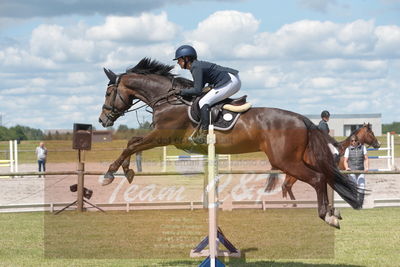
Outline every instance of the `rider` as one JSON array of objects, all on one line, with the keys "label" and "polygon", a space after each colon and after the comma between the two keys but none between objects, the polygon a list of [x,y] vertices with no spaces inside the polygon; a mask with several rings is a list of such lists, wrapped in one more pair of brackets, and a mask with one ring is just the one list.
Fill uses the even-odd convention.
[{"label": "rider", "polygon": [[[325,110],[324,109],[321,113],[321,121],[319,122],[318,129],[319,129],[324,133],[329,136],[330,130],[327,122],[328,122],[330,118],[330,114],[329,111]],[[333,146],[329,145],[330,149],[334,156],[336,162],[339,162],[340,158],[338,148],[339,144],[333,137],[331,140]]]},{"label": "rider", "polygon": [[197,52],[191,45],[181,45],[176,51],[174,60],[177,60],[179,65],[183,69],[189,69],[193,77],[194,87],[180,91],[180,96],[200,96],[205,85],[212,87],[202,98],[199,102],[201,120],[200,130],[197,136],[193,139],[195,143],[202,144],[206,143],[206,138],[208,127],[210,123],[209,112],[211,106],[231,96],[240,90],[241,82],[238,75],[239,71],[212,63],[205,61],[201,61],[197,60]]},{"label": "rider", "polygon": [[319,123],[318,128],[322,131],[328,135],[329,135],[330,130],[328,125],[327,122],[329,121],[330,115],[329,111],[325,110],[321,112],[321,121]]}]

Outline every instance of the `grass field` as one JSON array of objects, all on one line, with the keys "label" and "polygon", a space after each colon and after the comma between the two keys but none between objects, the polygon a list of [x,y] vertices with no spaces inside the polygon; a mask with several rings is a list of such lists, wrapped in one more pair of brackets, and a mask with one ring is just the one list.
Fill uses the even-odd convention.
[{"label": "grass field", "polygon": [[[89,162],[110,162],[115,160],[126,146],[128,140],[113,140],[115,141],[104,143],[92,143],[92,151],[85,151],[85,160]],[[49,151],[48,163],[69,162],[73,162],[77,161],[77,151],[72,150],[72,141],[52,140],[50,141],[46,141],[46,145]],[[19,147],[19,163],[32,163],[36,162],[36,159],[34,151],[38,145],[38,141],[22,141]],[[152,149],[143,152],[143,160],[161,161],[163,153],[161,147]],[[265,154],[261,152],[236,155],[232,155],[232,160],[236,160],[241,159],[245,160],[252,159],[265,159]],[[186,153],[172,146],[168,146],[168,155],[185,155]],[[395,137],[395,157],[400,157],[400,138],[397,134]],[[8,141],[0,141],[0,151],[8,150]],[[373,156],[380,155],[386,155],[386,151],[370,151],[369,154]],[[382,143],[382,147],[386,147],[386,136],[382,136],[377,139]],[[0,152],[0,159],[8,159],[8,155],[4,152]],[[345,137],[340,137],[336,139],[341,141]]]},{"label": "grass field", "polygon": [[[205,210],[191,211],[163,211],[108,212],[104,214],[96,212],[79,213],[73,212],[66,212],[57,216],[47,213],[0,213],[0,266],[197,266],[202,259],[190,259],[189,252],[207,233],[207,214]],[[400,237],[399,208],[382,208],[357,211],[350,209],[342,209],[343,220],[341,230],[334,230],[317,218],[315,209],[276,209],[264,211],[254,210],[235,210],[231,212],[220,212],[219,223],[225,234],[245,255],[240,259],[222,259],[229,266],[399,266],[400,257],[399,252]]]}]

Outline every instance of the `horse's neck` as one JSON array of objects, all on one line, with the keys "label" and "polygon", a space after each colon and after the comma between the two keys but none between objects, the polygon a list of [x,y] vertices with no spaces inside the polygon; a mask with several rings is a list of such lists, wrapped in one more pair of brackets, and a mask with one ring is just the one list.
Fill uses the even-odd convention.
[{"label": "horse's neck", "polygon": [[360,141],[361,142],[363,142],[364,138],[359,136],[360,131],[356,131],[358,132],[352,134],[344,140],[340,142],[339,143],[341,147],[343,150],[343,151],[348,147],[350,146],[350,142],[351,138],[352,135],[356,135]]},{"label": "horse's neck", "polygon": [[340,154],[344,154],[345,149],[350,146],[350,137],[352,136],[347,137],[345,140],[344,140],[340,142],[339,142],[341,150],[340,148]]},{"label": "horse's neck", "polygon": [[127,87],[131,89],[134,96],[135,96],[137,91],[146,101],[147,99],[146,104],[151,104],[155,101],[161,97],[166,95],[171,87],[172,89],[172,83],[168,82],[167,80],[163,80],[155,79],[150,75],[144,75],[137,77],[134,81],[133,79],[128,81]]}]

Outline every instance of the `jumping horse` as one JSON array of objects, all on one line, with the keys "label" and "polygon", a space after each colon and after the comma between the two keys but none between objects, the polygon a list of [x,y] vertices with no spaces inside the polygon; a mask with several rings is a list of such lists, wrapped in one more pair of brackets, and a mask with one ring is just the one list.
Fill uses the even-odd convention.
[{"label": "jumping horse", "polygon": [[[350,142],[351,136],[356,135],[358,139],[361,144],[365,144],[374,148],[380,148],[380,143],[376,138],[371,128],[371,124],[367,123],[368,124],[364,123],[362,127],[359,128],[354,131],[344,140],[338,143],[339,154],[340,156],[340,160],[338,163],[339,169],[345,170],[344,165],[344,160],[343,156],[346,148],[350,146]],[[289,194],[291,200],[295,200],[295,197],[292,191],[292,187],[297,180],[294,176],[286,175],[285,179],[282,185],[282,192],[283,198],[287,198],[287,194]]]},{"label": "jumping horse", "polygon": [[[329,139],[307,118],[296,113],[276,108],[256,107],[241,114],[234,127],[227,131],[217,131],[215,149],[217,154],[236,154],[262,151],[266,154],[273,169],[278,169],[300,180],[309,184],[315,189],[317,196],[319,217],[330,225],[339,228],[339,220],[328,207],[327,184],[331,186],[341,197],[355,209],[362,208],[364,192],[353,182],[341,173],[334,162],[334,158],[328,146]],[[110,166],[103,179],[103,185],[110,184],[114,179],[114,175],[121,166],[128,181],[132,182],[135,172],[129,168],[131,155],[138,152],[160,146],[173,145],[179,149],[202,152],[207,151],[206,145],[200,145],[194,146],[188,139],[194,131],[197,126],[189,119],[187,102],[182,100],[178,94],[179,90],[192,86],[192,81],[176,76],[171,73],[173,66],[166,65],[150,59],[144,58],[134,67],[121,74],[117,75],[111,71],[104,69],[109,79],[105,99],[99,119],[103,127],[109,127],[132,106],[134,100],[140,100],[147,104],[152,110],[152,131],[141,138],[135,137],[130,140],[121,154]]]}]

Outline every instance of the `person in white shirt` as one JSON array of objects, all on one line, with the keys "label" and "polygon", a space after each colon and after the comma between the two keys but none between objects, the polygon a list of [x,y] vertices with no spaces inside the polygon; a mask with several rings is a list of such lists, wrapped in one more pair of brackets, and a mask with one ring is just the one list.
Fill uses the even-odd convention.
[{"label": "person in white shirt", "polygon": [[43,172],[47,171],[46,170],[46,163],[47,153],[47,149],[44,144],[44,142],[40,142],[39,146],[36,149],[36,154],[38,162],[38,171],[41,172],[43,168]]},{"label": "person in white shirt", "polygon": [[[366,147],[362,144],[360,144],[358,139],[356,135],[352,135],[350,141],[350,146],[345,150],[344,159],[344,166],[346,170],[363,170],[368,171],[369,167],[369,162]],[[357,183],[360,188],[365,189],[365,179],[364,174],[351,174],[349,175],[353,180],[353,181]]]}]

